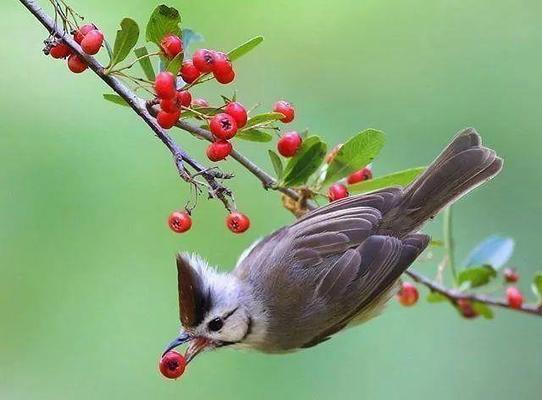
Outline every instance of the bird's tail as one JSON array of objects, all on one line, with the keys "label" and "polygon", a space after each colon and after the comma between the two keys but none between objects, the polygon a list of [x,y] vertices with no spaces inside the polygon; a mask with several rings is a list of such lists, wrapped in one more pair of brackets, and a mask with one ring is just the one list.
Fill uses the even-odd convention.
[{"label": "bird's tail", "polygon": [[384,221],[384,228],[402,235],[417,230],[425,221],[434,216],[441,210],[472,190],[495,176],[502,169],[503,161],[492,149],[482,146],[481,138],[474,128],[468,128],[458,133],[453,140],[426,170],[411,185],[406,188],[402,199],[398,207],[390,211]]}]

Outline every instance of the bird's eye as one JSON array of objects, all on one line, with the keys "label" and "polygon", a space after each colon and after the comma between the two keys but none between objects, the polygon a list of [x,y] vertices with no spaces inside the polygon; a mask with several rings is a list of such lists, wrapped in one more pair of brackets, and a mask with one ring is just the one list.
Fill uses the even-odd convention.
[{"label": "bird's eye", "polygon": [[208,329],[215,332],[220,330],[223,326],[223,320],[220,318],[215,318],[208,323]]}]

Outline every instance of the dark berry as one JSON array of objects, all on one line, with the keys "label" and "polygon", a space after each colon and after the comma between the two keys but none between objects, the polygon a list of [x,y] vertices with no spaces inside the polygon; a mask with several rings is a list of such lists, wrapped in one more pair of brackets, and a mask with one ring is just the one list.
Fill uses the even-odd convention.
[{"label": "dark berry", "polygon": [[510,307],[515,309],[519,309],[522,307],[523,301],[523,296],[517,287],[508,287],[506,290],[506,295],[507,301]]},{"label": "dark berry", "polygon": [[290,122],[294,119],[295,113],[295,111],[292,105],[286,101],[282,100],[276,102],[273,106],[273,111],[279,113],[283,114],[284,116],[285,117],[280,120],[284,123],[288,123]]},{"label": "dark berry", "polygon": [[237,212],[232,212],[227,216],[226,221],[227,228],[234,233],[242,233],[246,231],[250,226],[250,222],[249,218],[245,215],[241,213]]},{"label": "dark berry", "polygon": [[347,182],[349,185],[368,180],[372,178],[372,172],[370,168],[366,167],[362,169],[355,172],[351,174],[347,177]]},{"label": "dark berry", "polygon": [[156,77],[154,86],[157,97],[161,99],[173,99],[176,95],[176,82],[175,77],[172,73],[163,71],[159,73]]},{"label": "dark berry", "polygon": [[75,54],[71,54],[68,58],[68,59],[67,63],[70,70],[75,73],[80,73],[86,70],[88,67],[87,63],[79,57],[79,56]]},{"label": "dark berry", "polygon": [[225,108],[225,112],[233,117],[235,120],[238,128],[242,128],[246,124],[247,120],[247,112],[243,105],[238,102],[229,102]]},{"label": "dark berry", "polygon": [[82,41],[87,34],[92,31],[97,29],[97,27],[93,24],[84,24],[86,25],[82,25],[79,29],[75,31],[74,36],[74,40],[80,45]]},{"label": "dark berry", "polygon": [[518,281],[519,279],[519,275],[517,271],[513,268],[505,268],[503,272],[504,278],[507,283],[514,283]]},{"label": "dark berry", "polygon": [[417,288],[412,284],[408,282],[403,282],[399,291],[397,295],[397,298],[401,305],[406,306],[410,306],[414,305],[418,301],[419,295]]},{"label": "dark berry", "polygon": [[183,45],[182,41],[178,36],[174,35],[167,35],[160,41],[160,46],[163,52],[168,59],[172,59],[176,56],[183,51]]},{"label": "dark berry", "polygon": [[209,160],[216,162],[224,159],[230,154],[233,149],[232,144],[226,140],[217,140],[209,145],[207,148],[206,153]]},{"label": "dark berry", "polygon": [[349,195],[347,188],[342,184],[338,183],[334,183],[336,184],[331,185],[329,189],[328,190],[328,197],[330,202],[331,202],[344,198],[348,197]]},{"label": "dark berry", "polygon": [[159,369],[162,375],[170,379],[175,379],[179,377],[184,373],[186,366],[186,359],[182,355],[175,351],[170,351],[163,355],[159,362]]},{"label": "dark berry", "polygon": [[211,72],[214,68],[215,59],[216,55],[213,51],[206,49],[198,49],[194,54],[192,60],[194,65],[199,71],[203,73],[207,73]]},{"label": "dark berry", "polygon": [[179,91],[177,94],[177,102],[180,106],[185,107],[189,107],[191,103],[192,99],[190,92],[183,90],[184,91]]},{"label": "dark berry", "polygon": [[180,73],[183,80],[184,81],[189,84],[195,81],[199,78],[201,74],[199,70],[195,67],[192,60],[190,59],[186,59],[188,60],[183,61],[182,66],[180,70]]},{"label": "dark berry", "polygon": [[98,53],[102,45],[104,40],[104,34],[100,31],[95,29],[87,33],[81,42],[81,48],[86,54],[93,55]]},{"label": "dark berry", "polygon": [[472,302],[468,299],[460,299],[458,300],[457,301],[457,306],[459,310],[464,318],[471,319],[475,318],[479,315],[472,305]]},{"label": "dark berry", "polygon": [[236,134],[237,130],[237,125],[235,119],[231,115],[224,113],[219,113],[212,118],[210,122],[210,129],[214,136],[218,138],[227,140],[232,138]]},{"label": "dark berry", "polygon": [[179,120],[181,112],[178,110],[175,112],[171,113],[163,111],[159,111],[156,118],[159,125],[164,129],[169,129],[173,127]]},{"label": "dark berry", "polygon": [[285,133],[281,136],[277,143],[277,149],[280,154],[285,157],[290,157],[294,156],[300,147],[302,143],[302,138],[297,132],[294,131]]},{"label": "dark berry", "polygon": [[192,220],[190,216],[187,212],[182,212],[176,211],[172,212],[168,218],[168,224],[171,230],[177,233],[183,233],[187,231],[191,228],[192,224]]},{"label": "dark berry", "polygon": [[52,57],[56,59],[60,59],[68,57],[71,53],[71,48],[70,50],[69,46],[62,42],[61,42],[54,45],[50,48],[49,53]]}]

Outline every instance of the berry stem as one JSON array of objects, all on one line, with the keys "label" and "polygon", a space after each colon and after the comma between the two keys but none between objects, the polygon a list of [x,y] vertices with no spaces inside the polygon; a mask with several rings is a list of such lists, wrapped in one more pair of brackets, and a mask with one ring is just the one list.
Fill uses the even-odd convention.
[{"label": "berry stem", "polygon": [[105,71],[109,74],[119,73],[120,72],[131,68],[140,61],[146,58],[150,58],[151,57],[160,55],[161,53],[160,51],[156,51],[158,52],[149,53],[139,57],[134,60],[129,64],[123,67],[117,69],[111,70],[107,70]]}]

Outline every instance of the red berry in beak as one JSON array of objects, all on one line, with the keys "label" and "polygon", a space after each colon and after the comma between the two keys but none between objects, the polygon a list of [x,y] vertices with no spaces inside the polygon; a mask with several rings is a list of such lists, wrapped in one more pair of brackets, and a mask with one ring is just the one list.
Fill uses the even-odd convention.
[{"label": "red berry in beak", "polygon": [[178,36],[174,35],[167,35],[160,41],[160,46],[163,52],[168,59],[172,59],[176,56],[183,51],[183,45],[182,41]]},{"label": "red berry in beak", "polygon": [[284,123],[288,123],[292,121],[293,121],[295,115],[295,111],[292,105],[286,101],[282,100],[276,102],[273,106],[273,111],[279,113],[283,114],[284,116],[285,117],[280,120]]},{"label": "red berry in beak", "polygon": [[328,190],[328,198],[330,202],[331,202],[344,198],[348,197],[349,195],[347,188],[343,185],[339,183],[334,183],[336,184],[331,185],[329,189]]},{"label": "red berry in beak", "polygon": [[406,306],[413,306],[418,301],[419,295],[417,288],[412,284],[408,282],[403,282],[400,290],[397,295],[397,298],[401,305]]},{"label": "red berry in beak", "polygon": [[176,211],[171,213],[168,219],[168,224],[171,230],[177,233],[183,233],[189,230],[192,225],[192,221],[190,215],[186,212],[182,212]]},{"label": "red berry in beak", "polygon": [[250,226],[250,222],[249,218],[245,215],[241,213],[237,212],[232,212],[227,216],[226,220],[226,224],[229,230],[237,234],[245,232]]},{"label": "red berry in beak", "polygon": [[175,351],[170,351],[163,355],[159,362],[159,369],[163,376],[170,379],[175,379],[180,377],[184,373],[186,366],[186,360],[182,355]]},{"label": "red berry in beak", "polygon": [[176,88],[176,81],[175,77],[172,73],[163,71],[156,76],[154,86],[157,97],[161,99],[172,99],[177,95]]},{"label": "red berry in beak", "polygon": [[506,289],[506,295],[507,301],[510,307],[515,309],[519,309],[522,307],[523,301],[523,296],[517,287],[510,287]]},{"label": "red berry in beak", "polygon": [[225,108],[225,112],[234,118],[236,122],[238,128],[242,128],[246,124],[248,116],[247,117],[247,112],[243,105],[238,102],[229,102]]},{"label": "red berry in beak", "polygon": [[277,149],[280,154],[285,157],[292,157],[295,155],[302,143],[302,138],[297,132],[294,131],[283,134],[277,143]]},{"label": "red berry in beak", "polygon": [[188,59],[188,60],[183,61],[180,71],[181,76],[184,81],[189,84],[195,81],[201,75],[199,70],[195,67],[192,60]]},{"label": "red berry in beak", "polygon": [[104,34],[100,31],[95,29],[87,33],[81,42],[81,48],[86,54],[93,55],[98,53],[102,45],[104,40]]},{"label": "red berry in beak", "polygon": [[349,185],[368,180],[372,178],[372,172],[370,168],[366,167],[362,169],[355,172],[351,174],[347,177],[347,182]]},{"label": "red berry in beak", "polygon": [[231,143],[225,140],[218,140],[210,144],[207,149],[206,153],[209,160],[216,162],[224,159],[230,154],[233,149]]},{"label": "red berry in beak", "polygon": [[237,124],[235,120],[231,115],[224,113],[219,113],[212,118],[210,122],[210,129],[214,136],[218,138],[226,140],[230,139],[236,135],[237,129]]}]

